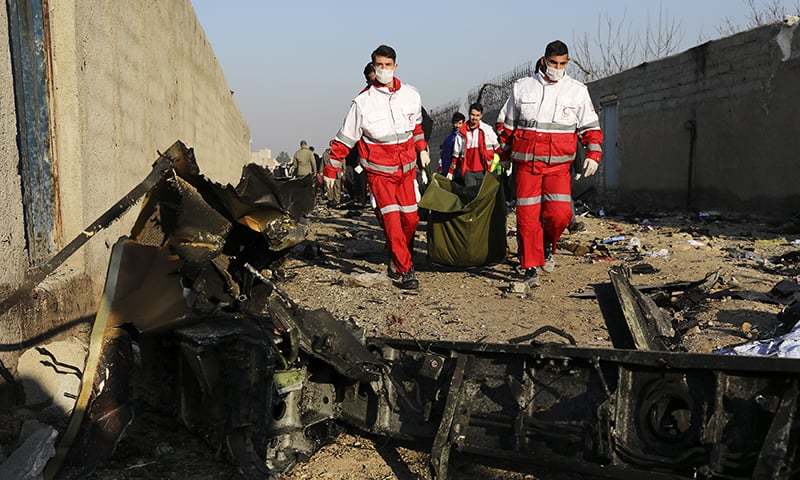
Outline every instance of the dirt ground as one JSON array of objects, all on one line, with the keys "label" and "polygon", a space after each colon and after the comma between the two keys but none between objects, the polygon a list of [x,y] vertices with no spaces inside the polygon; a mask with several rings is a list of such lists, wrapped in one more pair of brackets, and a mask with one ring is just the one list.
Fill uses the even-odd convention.
[{"label": "dirt ground", "polygon": [[[449,272],[426,262],[424,222],[417,237],[415,262],[421,287],[417,292],[402,292],[384,281],[369,287],[353,286],[349,279],[356,273],[385,273],[387,257],[381,232],[373,215],[318,207],[310,219],[313,233],[312,244],[321,247],[322,256],[303,246],[295,250],[285,264],[283,287],[299,305],[309,309],[325,308],[341,319],[351,318],[371,335],[495,342],[504,342],[545,325],[557,326],[573,335],[580,346],[610,347],[611,342],[602,313],[595,299],[575,298],[571,294],[592,291],[591,285],[608,282],[608,268],[619,263],[650,263],[658,272],[633,277],[637,285],[701,279],[710,272],[720,270],[724,281],[716,290],[729,287],[765,293],[788,272],[771,272],[752,259],[735,259],[725,248],[734,248],[767,257],[799,249],[789,243],[796,238],[782,234],[772,225],[747,218],[708,218],[701,220],[692,215],[681,214],[622,217],[584,217],[585,231],[566,234],[564,241],[589,247],[594,241],[621,234],[627,239],[609,247],[609,252],[578,257],[563,249],[556,255],[557,269],[551,274],[542,274],[542,285],[527,297],[506,293],[509,282],[521,279],[515,269],[514,215],[508,215],[508,261],[495,266]],[[96,479],[188,479],[235,478],[235,471],[173,420],[147,413],[139,418],[119,447],[111,463],[92,477]],[[427,455],[374,440],[345,434],[284,477],[290,480],[323,479],[392,479],[411,480],[428,479]],[[720,347],[774,334],[781,306],[722,297],[680,314],[684,322],[693,322],[683,340],[690,351],[708,352]],[[478,466],[456,456],[453,460],[451,479],[558,479],[562,477],[522,475]],[[642,243],[638,251],[629,247],[632,237]],[[663,249],[669,253],[666,257],[648,255]]]},{"label": "dirt ground", "polygon": [[[586,230],[565,235],[561,242],[589,246],[596,240],[622,235],[627,239],[609,247],[609,255],[576,256],[562,248],[556,255],[557,268],[552,274],[541,273],[542,285],[525,298],[506,292],[510,281],[518,281],[514,216],[509,214],[507,223],[509,254],[505,263],[483,268],[449,271],[426,262],[424,222],[417,237],[415,262],[421,287],[418,292],[403,292],[385,282],[368,288],[349,285],[348,276],[361,273],[384,273],[388,256],[384,250],[383,236],[373,215],[367,213],[351,218],[347,211],[318,209],[312,221],[314,235],[323,252],[323,257],[309,261],[300,249],[290,257],[285,267],[288,279],[284,287],[295,301],[307,308],[326,308],[339,318],[351,318],[371,335],[495,342],[502,342],[529,333],[542,325],[554,325],[567,331],[583,346],[612,346],[598,302],[592,299],[573,298],[572,294],[592,291],[591,285],[608,282],[608,269],[615,264],[647,263],[658,269],[657,273],[634,275],[634,284],[652,284],[701,279],[711,272],[720,270],[724,281],[738,289],[766,292],[783,276],[759,270],[757,262],[733,259],[726,249],[734,247],[766,258],[792,251],[791,238],[774,232],[775,227],[745,219],[698,221],[686,215],[666,215],[650,218],[581,218]],[[740,327],[746,321],[756,328],[749,333],[769,336],[779,307],[756,302],[722,298],[709,301],[697,315],[701,321],[698,328],[684,338],[691,351],[706,352],[722,346],[747,340]],[[634,237],[643,245],[637,254],[628,246]],[[663,249],[667,249],[668,257],[648,256]]]}]

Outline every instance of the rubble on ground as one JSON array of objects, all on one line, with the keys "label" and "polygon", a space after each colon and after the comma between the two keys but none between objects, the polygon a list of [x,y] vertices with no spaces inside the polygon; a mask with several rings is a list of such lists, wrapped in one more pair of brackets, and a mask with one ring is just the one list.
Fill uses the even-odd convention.
[{"label": "rubble on ground", "polygon": [[[430,267],[420,269],[420,278],[431,288],[411,296],[393,289],[383,278],[383,246],[372,219],[346,214],[337,231],[361,225],[340,240],[306,222],[310,184],[277,182],[258,167],[246,166],[239,186],[219,186],[199,174],[191,151],[178,143],[165,154],[171,164],[149,194],[131,234],[113,246],[107,282],[75,408],[47,472],[80,479],[107,462],[137,416],[134,398],[179,421],[232,463],[244,478],[267,478],[292,471],[343,432],[400,441],[430,453],[424,461],[435,479],[447,478],[452,455],[520,471],[540,469],[611,478],[697,478],[786,478],[796,462],[793,436],[800,364],[790,359],[701,354],[691,340],[716,327],[706,316],[720,303],[747,302],[735,335],[762,339],[779,331],[778,311],[791,317],[797,304],[791,241],[762,242],[749,251],[740,239],[725,239],[722,214],[699,215],[703,226],[685,231],[666,217],[625,221],[602,212],[584,217],[585,229],[570,235],[568,241],[586,248],[570,250],[553,275],[545,275],[534,299],[513,287],[521,278],[510,263],[446,273]],[[153,458],[172,458],[181,446],[160,441],[153,446]],[[697,259],[695,268],[673,279],[676,261]],[[768,309],[769,321],[757,321],[753,304]],[[43,432],[36,452],[52,456]],[[730,242],[754,255],[730,256]],[[317,243],[301,245],[312,229]],[[130,466],[147,471],[147,460]],[[751,276],[763,287],[752,291]],[[713,256],[716,269],[701,260]],[[45,432],[30,425],[19,430]]]},{"label": "rubble on ground", "polygon": [[55,454],[55,444],[58,433],[52,426],[42,425],[30,431],[22,433],[20,437],[21,445],[8,456],[0,465],[0,478],[19,480],[42,480],[44,470],[48,462]]}]

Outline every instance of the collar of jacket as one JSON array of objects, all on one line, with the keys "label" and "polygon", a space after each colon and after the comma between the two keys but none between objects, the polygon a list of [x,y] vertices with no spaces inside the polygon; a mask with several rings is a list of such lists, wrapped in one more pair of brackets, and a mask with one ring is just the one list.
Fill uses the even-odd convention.
[{"label": "collar of jacket", "polygon": [[483,128],[484,122],[480,121],[477,127],[473,128],[469,125],[469,122],[465,122],[464,126],[462,126],[460,133],[465,139],[468,132],[472,131],[473,132],[477,131],[478,135],[479,135],[479,139],[483,139],[485,137],[485,133]]},{"label": "collar of jacket", "polygon": [[394,77],[392,84],[388,86],[380,84],[376,81],[371,85],[378,91],[385,93],[393,93],[401,88],[401,83],[398,77]]}]

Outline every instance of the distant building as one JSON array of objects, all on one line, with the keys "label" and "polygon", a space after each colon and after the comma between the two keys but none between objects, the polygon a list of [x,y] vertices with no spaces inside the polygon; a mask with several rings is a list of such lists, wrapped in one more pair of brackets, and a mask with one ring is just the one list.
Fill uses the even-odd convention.
[{"label": "distant building", "polygon": [[277,161],[272,158],[272,153],[271,149],[264,148],[259,150],[251,152],[251,162],[262,166],[266,168],[271,171],[277,166]]}]

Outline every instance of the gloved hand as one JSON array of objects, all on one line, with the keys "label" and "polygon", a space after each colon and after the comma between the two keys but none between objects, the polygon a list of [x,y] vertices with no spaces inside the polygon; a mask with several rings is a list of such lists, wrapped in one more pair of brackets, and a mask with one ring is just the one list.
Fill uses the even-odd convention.
[{"label": "gloved hand", "polygon": [[583,169],[583,176],[588,177],[593,175],[596,173],[599,166],[599,163],[587,157],[584,162]]},{"label": "gloved hand", "polygon": [[449,180],[453,180],[453,175],[452,173],[448,173],[446,176],[447,179]]},{"label": "gloved hand", "polygon": [[336,180],[334,178],[330,178],[326,176],[324,178],[324,182],[326,190],[331,190],[334,186]]},{"label": "gloved hand", "polygon": [[429,165],[431,160],[430,159],[429,152],[426,150],[422,150],[419,154],[421,167],[424,169]]}]

